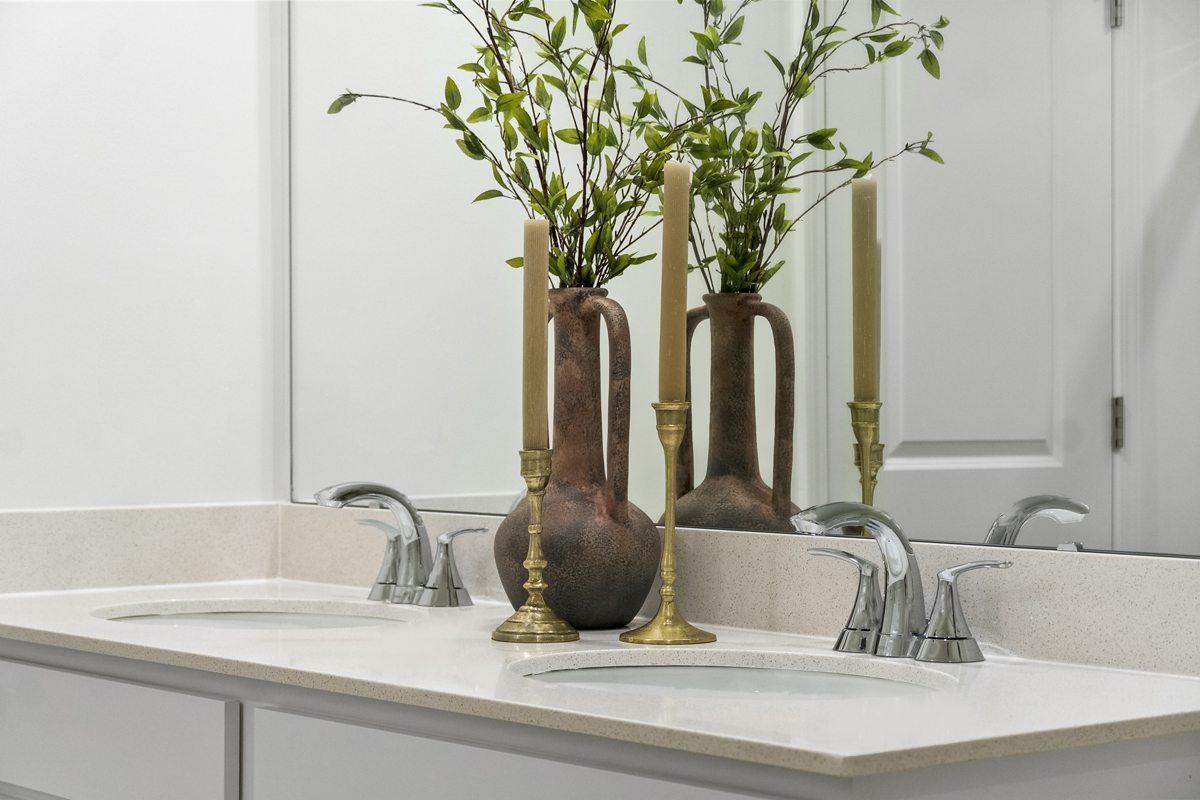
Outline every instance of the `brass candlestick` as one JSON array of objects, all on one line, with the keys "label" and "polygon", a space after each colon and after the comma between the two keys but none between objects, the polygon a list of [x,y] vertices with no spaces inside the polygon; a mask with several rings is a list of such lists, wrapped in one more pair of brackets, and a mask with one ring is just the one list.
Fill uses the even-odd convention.
[{"label": "brass candlestick", "polygon": [[492,633],[492,640],[515,643],[555,643],[579,640],[579,633],[545,604],[543,594],[547,586],[541,575],[547,564],[541,549],[541,516],[542,504],[552,465],[552,449],[520,450],[521,474],[527,484],[530,515],[528,528],[529,546],[524,564],[529,576],[524,586],[528,593],[527,601]]},{"label": "brass candlestick", "polygon": [[688,402],[652,403],[656,413],[657,428],[666,459],[666,485],[665,540],[661,563],[660,607],[652,620],[639,628],[620,634],[620,640],[628,643],[662,645],[676,645],[716,642],[716,635],[691,626],[684,618],[676,606],[674,584],[676,575],[674,559],[676,467],[679,449],[686,427]]},{"label": "brass candlestick", "polygon": [[[879,422],[881,402],[876,401],[856,402],[847,403],[851,411],[851,424],[857,442],[854,446],[854,465],[859,468],[862,491],[862,502],[867,505],[873,505],[873,495],[877,480],[877,474],[883,462],[883,444],[879,442]],[[868,457],[864,459],[864,452]]]}]

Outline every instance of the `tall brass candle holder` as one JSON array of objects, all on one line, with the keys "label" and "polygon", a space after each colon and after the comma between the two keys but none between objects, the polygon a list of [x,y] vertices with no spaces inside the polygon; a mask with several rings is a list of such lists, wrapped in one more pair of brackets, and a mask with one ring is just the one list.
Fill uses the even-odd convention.
[{"label": "tall brass candle holder", "polygon": [[547,586],[541,575],[547,564],[541,549],[541,518],[542,504],[552,465],[552,449],[520,450],[521,474],[527,484],[530,515],[528,528],[529,546],[524,564],[529,576],[524,586],[528,593],[527,601],[492,633],[492,640],[514,643],[555,643],[579,640],[579,633],[545,604],[543,594]]},{"label": "tall brass candle holder", "polygon": [[877,474],[883,462],[883,444],[879,442],[879,423],[881,402],[875,401],[855,402],[847,403],[851,411],[851,424],[857,442],[854,446],[854,465],[859,468],[862,491],[862,502],[867,505],[873,505],[873,495],[877,480]]},{"label": "tall brass candle holder", "polygon": [[654,618],[640,628],[620,634],[620,640],[627,643],[661,645],[678,645],[716,642],[716,636],[693,626],[686,621],[676,606],[674,584],[676,576],[674,555],[676,468],[679,448],[686,428],[688,402],[652,403],[656,413],[658,434],[663,447],[666,461],[666,486],[665,539],[661,563],[660,606]]}]

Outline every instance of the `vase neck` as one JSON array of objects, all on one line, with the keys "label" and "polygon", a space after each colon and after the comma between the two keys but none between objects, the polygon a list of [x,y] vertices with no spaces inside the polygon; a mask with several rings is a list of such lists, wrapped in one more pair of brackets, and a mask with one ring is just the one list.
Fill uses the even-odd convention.
[{"label": "vase neck", "polygon": [[590,298],[607,296],[607,289],[566,288],[550,290],[550,304],[554,326],[554,403],[553,436],[554,460],[551,481],[577,484],[601,484],[606,480],[603,450],[603,412],[601,402],[600,313],[588,302]]},{"label": "vase neck", "polygon": [[710,426],[707,479],[728,475],[745,479],[761,479],[757,446],[755,401],[754,346],[754,304],[762,299],[759,294],[710,294],[703,297],[709,313],[711,340],[711,369]]}]

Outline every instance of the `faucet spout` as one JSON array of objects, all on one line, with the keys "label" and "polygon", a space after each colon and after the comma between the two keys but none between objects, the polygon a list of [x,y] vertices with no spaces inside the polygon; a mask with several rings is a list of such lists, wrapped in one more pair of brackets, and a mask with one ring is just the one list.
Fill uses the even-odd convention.
[{"label": "faucet spout", "polygon": [[1048,517],[1062,524],[1081,522],[1091,509],[1087,505],[1063,496],[1047,495],[1039,495],[1025,498],[1017,502],[1007,511],[1003,513],[994,521],[985,538],[985,545],[1013,545],[1022,527],[1027,521],[1036,517]]},{"label": "faucet spout", "polygon": [[860,503],[836,502],[805,509],[791,518],[791,524],[798,533],[809,535],[845,535],[832,533],[837,529],[850,526],[864,527],[877,543],[884,562],[886,575],[881,626],[874,654],[886,657],[913,657],[919,645],[921,634],[926,624],[923,588],[916,558],[909,542],[897,522],[884,511]]},{"label": "faucet spout", "polygon": [[[430,538],[422,517],[406,495],[385,485],[372,483],[355,482],[336,485],[319,491],[314,497],[319,505],[332,508],[340,508],[358,501],[375,500],[388,507],[395,519],[397,529],[403,532],[404,526],[401,512],[407,514],[417,532],[416,540],[411,542],[399,541],[391,534],[388,538],[388,548],[380,575],[369,599],[385,599],[395,603],[414,603],[421,588],[427,583],[433,558]],[[394,583],[390,589],[385,588]]]}]

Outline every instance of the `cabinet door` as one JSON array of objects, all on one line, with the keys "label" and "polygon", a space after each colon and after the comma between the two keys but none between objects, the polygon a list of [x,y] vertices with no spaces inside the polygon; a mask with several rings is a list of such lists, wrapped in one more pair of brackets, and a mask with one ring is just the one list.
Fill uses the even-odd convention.
[{"label": "cabinet door", "polygon": [[437,798],[444,800],[525,800],[531,797],[568,797],[574,800],[719,800],[745,797],[724,792],[427,738],[268,709],[253,709],[249,739],[251,800],[327,800],[356,797]]},{"label": "cabinet door", "polygon": [[0,660],[0,782],[71,800],[235,800],[238,796],[239,762],[239,704],[20,663]]}]

